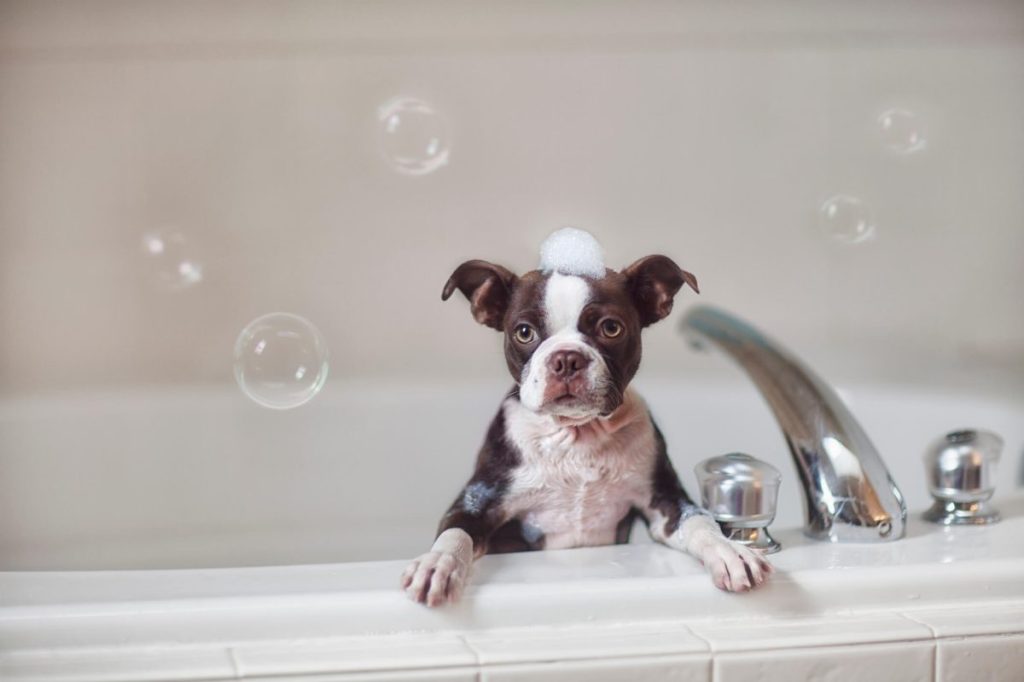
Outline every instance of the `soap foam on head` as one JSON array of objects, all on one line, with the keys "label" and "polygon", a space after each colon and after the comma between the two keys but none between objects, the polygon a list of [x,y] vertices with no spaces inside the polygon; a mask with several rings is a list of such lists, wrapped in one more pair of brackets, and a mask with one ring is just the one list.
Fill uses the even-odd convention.
[{"label": "soap foam on head", "polygon": [[567,227],[554,232],[541,244],[539,270],[546,274],[557,272],[564,275],[585,276],[596,278],[605,277],[605,267],[601,246],[591,234],[583,230]]}]

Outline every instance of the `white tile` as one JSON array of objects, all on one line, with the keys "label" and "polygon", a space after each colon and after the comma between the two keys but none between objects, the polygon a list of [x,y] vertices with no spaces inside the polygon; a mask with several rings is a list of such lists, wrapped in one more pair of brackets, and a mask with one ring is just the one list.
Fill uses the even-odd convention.
[{"label": "white tile", "polygon": [[958,639],[942,639],[938,641],[938,682],[1020,682],[1024,677],[1024,635],[1005,635],[1007,636],[969,637]]},{"label": "white tile", "polygon": [[378,671],[403,671],[434,668],[476,667],[476,655],[455,635],[385,635],[374,637],[353,637],[289,643],[276,642],[269,645],[250,644],[235,648],[234,652],[241,674],[258,676],[295,674],[366,673]]},{"label": "white tile", "polygon": [[714,659],[714,681],[719,682],[745,682],[749,680],[760,682],[817,682],[821,680],[864,680],[872,682],[932,682],[934,678],[934,642],[904,642],[894,644],[834,647],[812,647],[800,649],[717,654]]},{"label": "white tile", "polygon": [[705,623],[691,623],[690,627],[695,634],[709,642],[714,652],[740,652],[755,649],[775,649],[924,640],[931,640],[932,634],[928,627],[897,614],[869,614],[793,620],[770,618],[741,621],[713,621]]},{"label": "white tile", "polygon": [[592,626],[553,628],[527,628],[466,634],[466,642],[475,651],[482,665],[522,662],[551,662],[578,659],[611,658],[619,656],[639,656],[710,653],[707,645],[683,625],[670,623],[645,623],[613,626]]},{"label": "white tile", "polygon": [[151,680],[234,679],[235,671],[226,648],[161,647],[147,650],[103,649],[88,649],[63,652],[46,650],[35,652],[26,651],[0,654],[0,680],[7,682],[143,682]]},{"label": "white tile", "polygon": [[1009,602],[981,606],[975,605],[965,608],[940,608],[908,612],[908,617],[930,626],[934,631],[936,637],[953,637],[983,635],[999,635],[1013,633],[1024,633],[1024,602]]},{"label": "white tile", "polygon": [[619,682],[627,679],[633,682],[658,682],[670,680],[678,682],[711,682],[710,660],[702,656],[656,656],[594,661],[581,661],[540,664],[504,665],[482,668],[480,682]]},{"label": "white tile", "polygon": [[[474,668],[447,668],[441,669],[418,671],[391,671],[364,673],[319,675],[315,677],[316,682],[479,682],[478,671]],[[304,678],[291,675],[262,677],[258,678],[261,682],[298,682]]]}]

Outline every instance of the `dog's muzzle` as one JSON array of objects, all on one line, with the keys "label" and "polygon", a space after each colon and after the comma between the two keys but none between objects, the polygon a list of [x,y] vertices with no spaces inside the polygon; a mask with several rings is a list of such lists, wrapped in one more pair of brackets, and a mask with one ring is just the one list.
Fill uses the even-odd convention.
[{"label": "dog's muzzle", "polygon": [[522,382],[520,396],[525,405],[531,409],[549,411],[557,415],[576,416],[596,415],[604,409],[607,401],[603,391],[607,385],[607,368],[602,358],[593,348],[581,343],[567,343],[563,339],[546,348],[542,346],[531,359]]}]

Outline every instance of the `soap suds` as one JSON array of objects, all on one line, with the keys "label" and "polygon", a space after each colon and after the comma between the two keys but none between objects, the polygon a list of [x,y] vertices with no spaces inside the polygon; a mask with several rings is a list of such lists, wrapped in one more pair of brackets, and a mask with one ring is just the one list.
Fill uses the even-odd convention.
[{"label": "soap suds", "polygon": [[600,278],[605,276],[605,267],[601,246],[591,234],[583,230],[567,227],[554,232],[541,244],[539,269],[546,274],[556,272],[566,275]]}]

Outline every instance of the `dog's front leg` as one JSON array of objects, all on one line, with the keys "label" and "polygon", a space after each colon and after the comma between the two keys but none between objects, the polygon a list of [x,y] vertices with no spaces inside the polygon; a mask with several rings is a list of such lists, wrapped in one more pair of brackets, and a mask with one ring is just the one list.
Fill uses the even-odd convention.
[{"label": "dog's front leg", "polygon": [[469,577],[473,561],[485,553],[487,540],[499,526],[507,520],[502,512],[496,485],[489,485],[479,480],[471,480],[442,519],[437,537],[430,551],[414,559],[402,574],[401,585],[410,599],[433,607],[458,600]]},{"label": "dog's front leg", "polygon": [[651,515],[649,523],[650,533],[654,539],[670,547],[684,551],[701,561],[709,572],[715,585],[721,589],[734,592],[744,592],[761,585],[772,571],[770,563],[758,552],[725,537],[716,522],[707,514],[690,503],[680,501],[680,512],[674,515],[679,520],[673,521],[672,516],[656,512]]},{"label": "dog's front leg", "polygon": [[721,589],[734,592],[744,592],[762,584],[772,571],[772,567],[762,554],[725,537],[712,517],[692,501],[684,490],[668,457],[664,439],[655,425],[656,463],[652,477],[650,500],[639,508],[647,522],[652,538],[670,547],[684,551],[701,561],[709,572],[715,585]]}]

